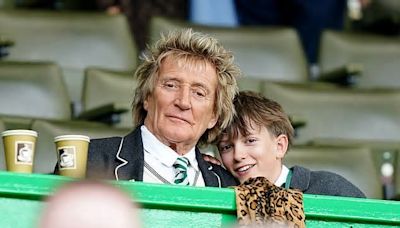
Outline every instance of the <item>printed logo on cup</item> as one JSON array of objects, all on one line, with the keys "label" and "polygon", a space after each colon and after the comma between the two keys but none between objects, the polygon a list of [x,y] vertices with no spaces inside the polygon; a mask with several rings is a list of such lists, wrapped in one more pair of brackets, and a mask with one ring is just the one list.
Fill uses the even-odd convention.
[{"label": "printed logo on cup", "polygon": [[32,165],[33,163],[33,143],[28,141],[16,141],[15,144],[15,163],[18,164],[25,164]]},{"label": "printed logo on cup", "polygon": [[59,158],[59,168],[60,170],[69,169],[76,169],[76,148],[73,146],[69,146],[65,147],[60,147],[58,148]]}]

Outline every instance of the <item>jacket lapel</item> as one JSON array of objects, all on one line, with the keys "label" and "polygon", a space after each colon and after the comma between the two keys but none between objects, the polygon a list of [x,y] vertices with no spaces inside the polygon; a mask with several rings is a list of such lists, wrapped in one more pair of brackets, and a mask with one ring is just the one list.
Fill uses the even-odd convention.
[{"label": "jacket lapel", "polygon": [[[116,179],[123,180],[128,180],[143,181],[144,157],[143,146],[140,125],[137,128],[125,137],[119,154],[116,154],[116,160],[119,165],[115,169],[115,175]],[[204,160],[198,148],[196,148],[196,158],[206,186],[216,187],[220,187],[221,183],[218,179],[217,174],[213,172],[213,167]]]},{"label": "jacket lapel", "polygon": [[144,156],[142,140],[140,127],[139,125],[136,129],[124,137],[122,145],[120,152],[116,155],[115,159],[119,165],[115,169],[115,175],[116,179],[123,180],[129,180],[142,181],[143,179]]},{"label": "jacket lapel", "polygon": [[199,168],[201,172],[206,186],[213,187],[221,187],[217,177],[217,174],[213,172],[213,167],[204,160],[198,148],[196,146],[196,159],[198,163]]}]

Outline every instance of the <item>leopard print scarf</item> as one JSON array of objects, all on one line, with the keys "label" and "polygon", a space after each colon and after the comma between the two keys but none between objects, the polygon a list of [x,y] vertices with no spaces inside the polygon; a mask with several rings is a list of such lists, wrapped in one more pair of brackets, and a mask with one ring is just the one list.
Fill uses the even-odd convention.
[{"label": "leopard print scarf", "polygon": [[305,227],[305,216],[303,206],[303,195],[301,191],[282,188],[276,186],[263,177],[257,177],[255,178],[251,178],[238,186],[235,187],[238,222],[239,226],[248,226],[255,227],[268,225],[274,227],[296,227],[300,228]]}]

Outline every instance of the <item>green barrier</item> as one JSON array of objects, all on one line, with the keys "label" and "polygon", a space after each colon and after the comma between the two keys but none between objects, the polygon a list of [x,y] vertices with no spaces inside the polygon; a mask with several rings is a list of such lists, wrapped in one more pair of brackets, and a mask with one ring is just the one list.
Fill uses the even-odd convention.
[{"label": "green barrier", "polygon": [[[231,227],[235,224],[236,214],[235,196],[233,189],[203,188],[174,186],[122,181],[112,181],[111,183],[127,191],[141,206],[141,216],[145,227]],[[400,227],[400,202],[380,200],[310,195],[304,195],[304,203],[307,227]],[[29,174],[21,174],[6,172],[0,172],[0,227],[5,228],[25,228],[35,227],[44,204],[43,199],[53,193],[59,186],[72,180],[71,179],[53,175]]]}]

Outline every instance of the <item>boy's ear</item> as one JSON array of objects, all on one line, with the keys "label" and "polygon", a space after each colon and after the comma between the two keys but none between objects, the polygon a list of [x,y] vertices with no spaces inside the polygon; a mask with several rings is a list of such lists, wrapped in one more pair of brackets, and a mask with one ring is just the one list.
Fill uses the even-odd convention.
[{"label": "boy's ear", "polygon": [[283,159],[286,154],[288,147],[288,137],[286,135],[282,134],[275,138],[276,146],[276,158]]}]

